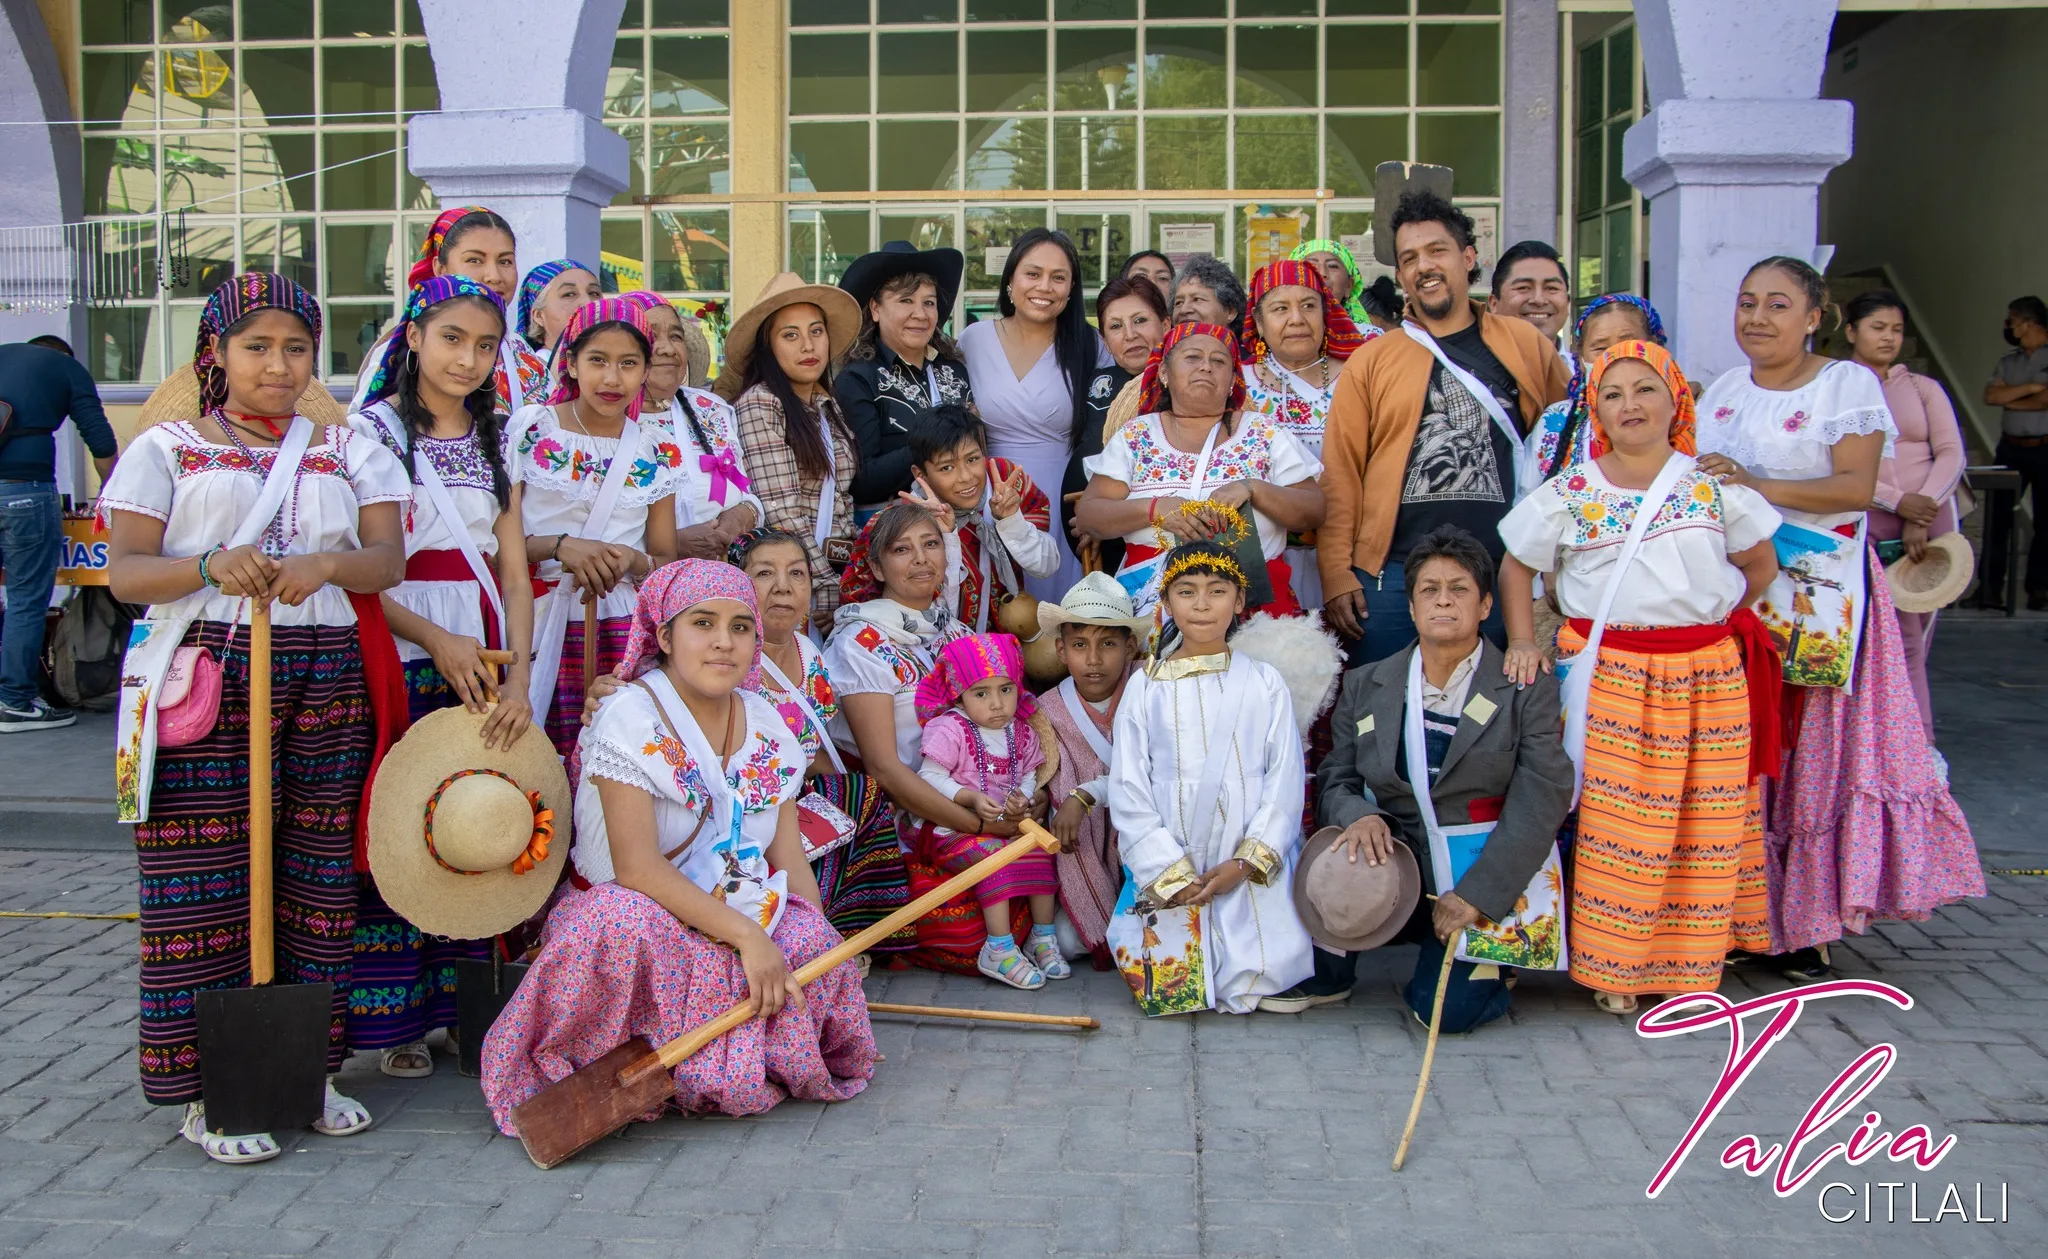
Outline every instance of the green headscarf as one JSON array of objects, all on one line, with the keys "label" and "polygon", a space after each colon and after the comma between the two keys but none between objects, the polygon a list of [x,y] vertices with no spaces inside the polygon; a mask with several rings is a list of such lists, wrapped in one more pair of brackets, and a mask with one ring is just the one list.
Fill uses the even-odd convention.
[{"label": "green headscarf", "polygon": [[1351,279],[1351,290],[1343,305],[1355,324],[1361,331],[1373,326],[1361,299],[1365,285],[1360,268],[1351,252],[1338,240],[1327,238],[1315,238],[1299,244],[1289,255],[1290,260],[1300,261],[1315,253],[1330,253],[1339,260]]}]

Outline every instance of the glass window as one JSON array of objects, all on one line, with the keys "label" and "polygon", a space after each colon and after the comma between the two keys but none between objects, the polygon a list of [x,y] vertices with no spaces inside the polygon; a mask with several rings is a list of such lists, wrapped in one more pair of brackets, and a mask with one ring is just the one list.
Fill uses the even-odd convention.
[{"label": "glass window", "polygon": [[395,318],[391,302],[377,304],[328,304],[323,342],[326,351],[328,372],[331,376],[352,377],[359,373],[369,353]]},{"label": "glass window", "polygon": [[604,117],[639,117],[644,113],[646,88],[644,68],[646,41],[642,35],[616,38],[608,77]]},{"label": "glass window", "polygon": [[242,133],[242,209],[246,212],[308,212],[320,208],[316,192],[317,144],[315,132],[270,130]]},{"label": "glass window", "polygon": [[1325,185],[1341,196],[1373,196],[1375,191],[1375,170],[1381,162],[1408,159],[1407,115],[1332,115],[1326,117],[1326,166]]},{"label": "glass window", "polygon": [[122,136],[89,136],[83,141],[84,197],[83,211],[87,216],[153,213],[157,203],[156,145],[146,140]]},{"label": "glass window", "polygon": [[429,48],[423,44],[410,44],[402,49],[401,62],[403,107],[409,114],[439,110],[440,102],[437,81]]},{"label": "glass window", "polygon": [[629,176],[628,188],[614,196],[611,205],[618,206],[636,204],[638,198],[646,194],[646,178],[645,125],[638,123],[623,124],[611,123],[610,128],[622,136],[629,146],[628,172]]},{"label": "glass window", "polygon": [[1146,187],[1153,189],[1221,189],[1228,186],[1228,152],[1225,116],[1154,115],[1145,119]]},{"label": "glass window", "polygon": [[673,37],[657,36],[650,38],[649,110],[655,116],[728,112],[730,100],[727,37],[722,35]]},{"label": "glass window", "polygon": [[868,122],[792,123],[789,129],[790,188],[794,191],[865,191],[870,187],[868,165],[869,155]]},{"label": "glass window", "polygon": [[1633,110],[1635,94],[1634,87],[1633,27],[1629,27],[1608,39],[1605,109],[1609,116]]},{"label": "glass window", "polygon": [[952,246],[953,240],[954,218],[950,212],[937,214],[879,215],[878,239],[884,243],[895,240],[909,241],[918,251]]},{"label": "glass window", "polygon": [[729,211],[677,207],[655,210],[650,220],[650,285],[660,291],[720,292],[730,289],[730,247]]},{"label": "glass window", "polygon": [[1057,214],[1055,226],[1073,240],[1080,258],[1080,271],[1077,288],[1093,322],[1093,296],[1114,272],[1115,268],[1133,251],[1132,215],[1125,213],[1104,213],[1073,210]]},{"label": "glass window", "polygon": [[1630,229],[1631,209],[1626,204],[1608,211],[1606,215],[1606,240],[1604,278],[1610,287],[1620,292],[1635,289],[1635,280],[1632,274],[1633,245]]},{"label": "glass window", "polygon": [[1044,30],[988,31],[971,29],[967,30],[967,108],[971,111],[1020,111],[1041,110],[1046,107],[1047,51]]},{"label": "glass window", "polygon": [[396,64],[394,46],[387,44],[327,46],[321,49],[323,119],[344,116],[366,122],[378,120],[373,115],[392,112],[396,106]]},{"label": "glass window", "polygon": [[1604,44],[1597,40],[1578,50],[1577,75],[1578,94],[1577,125],[1581,129],[1598,125],[1606,113],[1601,87],[1604,81]]},{"label": "glass window", "polygon": [[863,210],[849,211],[792,210],[789,222],[790,268],[811,283],[836,283],[848,263],[871,250],[868,211]]},{"label": "glass window", "polygon": [[1317,121],[1313,114],[1239,115],[1235,122],[1235,189],[1318,188]]},{"label": "glass window", "polygon": [[1087,28],[1055,29],[1055,107],[1062,109],[1111,110],[1135,107],[1137,99],[1137,57],[1135,28]]},{"label": "glass window", "polygon": [[1497,113],[1475,114],[1422,114],[1417,116],[1415,161],[1450,166],[1456,171],[1455,190],[1460,198],[1498,196],[1500,183],[1499,118]]},{"label": "glass window", "polygon": [[869,111],[868,35],[864,34],[792,35],[791,40],[789,76],[790,111],[792,115],[839,114],[863,114]]},{"label": "glass window", "polygon": [[730,189],[730,126],[724,122],[657,123],[649,125],[649,191],[656,196],[691,193],[728,193]]},{"label": "glass window", "polygon": [[419,7],[419,0],[402,0],[403,31],[407,36],[420,37],[425,36],[425,26]]},{"label": "glass window", "polygon": [[958,112],[959,106],[957,35],[953,32],[887,32],[877,36],[878,109],[885,113]]},{"label": "glass window", "polygon": [[1136,189],[1138,123],[1132,116],[1060,117],[1055,122],[1056,169],[1053,186],[1062,189]]},{"label": "glass window", "polygon": [[792,27],[847,25],[863,25],[867,20],[865,0],[790,0],[790,23]]},{"label": "glass window", "polygon": [[1417,0],[1417,13],[1425,16],[1448,15],[1496,15],[1501,13],[1501,0]]},{"label": "glass window", "polygon": [[1046,122],[1042,117],[1017,119],[968,119],[968,148],[965,170],[965,186],[970,189],[1045,188],[1048,162]]},{"label": "glass window", "polygon": [[325,38],[392,36],[395,32],[394,26],[395,6],[388,0],[320,0],[321,32]]},{"label": "glass window", "polygon": [[1055,0],[1054,17],[1056,21],[1134,20],[1137,16],[1137,0]]},{"label": "glass window", "polygon": [[1311,26],[1238,27],[1237,35],[1236,107],[1316,106],[1317,102],[1317,30]]},{"label": "glass window", "polygon": [[1317,0],[1238,0],[1236,17],[1244,18],[1269,17],[1317,16]]},{"label": "glass window", "polygon": [[959,17],[958,0],[879,0],[877,8],[877,22],[888,24],[955,22]]},{"label": "glass window", "polygon": [[153,126],[156,114],[153,61],[148,53],[103,53],[87,52],[81,58],[81,90],[84,119],[88,127]]},{"label": "glass window", "polygon": [[148,44],[152,37],[152,0],[90,0],[80,6],[80,32],[83,43],[89,46],[112,44]]},{"label": "glass window", "polygon": [[[81,358],[95,380],[103,383],[141,382],[159,373],[143,371],[145,358],[154,358],[150,329],[157,312],[157,307],[114,307],[93,305],[87,310],[88,340]],[[143,6],[146,22],[148,6]]]},{"label": "glass window", "polygon": [[389,295],[392,289],[394,224],[386,222],[371,224],[327,224],[324,234],[326,289],[332,295]]},{"label": "glass window", "polygon": [[1220,27],[1168,28],[1148,28],[1146,55],[1146,105],[1147,109],[1220,108],[1227,106],[1227,31]]},{"label": "glass window", "polygon": [[245,106],[243,124],[308,124],[315,121],[313,59],[313,49],[309,47],[266,47],[245,48],[241,54],[243,81],[248,92],[254,96],[254,117]]},{"label": "glass window", "polygon": [[1048,15],[1047,0],[966,0],[966,18],[971,22],[1045,21]]},{"label": "glass window", "polygon": [[1580,218],[1576,223],[1577,257],[1575,291],[1582,296],[1597,295],[1606,291],[1603,281],[1602,264],[1604,252],[1603,245],[1602,218],[1597,214]]},{"label": "glass window", "polygon": [[1226,0],[1147,0],[1146,15],[1151,19],[1206,18],[1227,16]]},{"label": "glass window", "polygon": [[1330,107],[1405,107],[1409,104],[1408,55],[1408,26],[1390,25],[1329,26],[1324,31],[1328,101]]},{"label": "glass window", "polygon": [[600,224],[600,267],[605,273],[603,287],[606,292],[630,292],[648,288],[643,237],[646,221],[645,216],[636,214],[630,217],[605,217]]},{"label": "glass window", "polygon": [[163,202],[165,211],[187,208],[206,214],[232,214],[236,208],[236,177],[237,143],[234,131],[225,128],[166,136],[160,150],[162,165]]},{"label": "glass window", "polygon": [[657,28],[715,27],[728,25],[728,0],[650,0],[651,25]]},{"label": "glass window", "polygon": [[1606,179],[1603,200],[1608,203],[1624,202],[1630,199],[1633,190],[1625,176],[1624,136],[1632,123],[1625,117],[1607,124]]},{"label": "glass window", "polygon": [[393,210],[397,205],[398,146],[395,132],[388,130],[349,132],[331,130],[321,133],[321,147],[324,159],[321,177],[323,210]]},{"label": "glass window", "polygon": [[878,187],[884,190],[948,189],[957,187],[958,155],[958,124],[953,118],[940,121],[907,121],[881,120],[876,123]]},{"label": "glass window", "polygon": [[1456,25],[1420,25],[1416,28],[1417,104],[1428,106],[1498,105],[1500,98],[1499,26],[1468,23]]},{"label": "glass window", "polygon": [[1575,190],[1577,203],[1582,207],[1591,208],[1602,204],[1604,161],[1603,129],[1596,127],[1579,135],[1576,155]]},{"label": "glass window", "polygon": [[311,219],[246,219],[243,226],[243,265],[245,269],[277,271],[310,290],[317,290],[318,233]]},{"label": "glass window", "polygon": [[966,245],[963,250],[967,261],[965,287],[977,289],[994,289],[999,283],[1011,243],[1026,230],[1047,225],[1047,212],[1044,206],[970,207],[963,212]]},{"label": "glass window", "polygon": [[[260,3],[236,5],[240,18],[242,37],[246,40],[295,39],[310,39],[315,35],[313,6],[309,3]],[[141,6],[146,12],[149,0],[140,0]],[[95,6],[87,4],[88,11]]]}]

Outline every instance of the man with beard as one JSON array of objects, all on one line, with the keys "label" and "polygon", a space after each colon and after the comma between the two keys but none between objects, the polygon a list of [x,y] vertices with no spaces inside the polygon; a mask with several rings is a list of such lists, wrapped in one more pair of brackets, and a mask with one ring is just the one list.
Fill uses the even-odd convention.
[{"label": "man with beard", "polygon": [[[1524,240],[1503,251],[1493,271],[1487,309],[1493,314],[1524,319],[1537,327],[1553,344],[1558,344],[1561,333],[1572,316],[1572,292],[1569,274],[1556,248],[1541,240]],[[1569,371],[1573,365],[1570,352],[1560,349]]]},{"label": "man with beard", "polygon": [[[1386,658],[1415,641],[1400,556],[1438,526],[1455,525],[1483,541],[1498,563],[1502,548],[1497,525],[1515,500],[1516,450],[1546,406],[1565,397],[1570,375],[1552,342],[1530,321],[1487,312],[1468,297],[1478,274],[1472,219],[1436,194],[1416,189],[1403,196],[1391,218],[1399,283],[1409,298],[1403,328],[1369,343],[1346,363],[1329,412],[1323,482],[1328,511],[1317,538],[1328,622],[1349,640],[1352,667]],[[1499,645],[1505,642],[1498,604],[1481,629]]]}]

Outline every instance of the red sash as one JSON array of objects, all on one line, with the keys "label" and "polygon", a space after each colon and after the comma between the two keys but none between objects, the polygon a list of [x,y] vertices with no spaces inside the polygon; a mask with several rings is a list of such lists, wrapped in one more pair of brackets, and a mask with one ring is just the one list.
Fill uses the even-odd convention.
[{"label": "red sash", "polygon": [[[475,575],[461,550],[422,550],[407,558],[404,576],[406,581],[476,582]],[[485,647],[492,649],[502,649],[504,635],[491,602],[480,588],[477,597],[485,631]]]},{"label": "red sash", "polygon": [[346,592],[356,614],[360,651],[372,717],[374,744],[368,770],[364,778],[355,824],[354,867],[359,874],[368,872],[367,846],[371,792],[380,763],[391,746],[403,735],[409,725],[407,690],[396,648],[378,593]]},{"label": "red sash", "polygon": [[[1609,626],[1604,633],[1601,646],[1644,655],[1689,653],[1734,636],[1747,678],[1751,728],[1750,777],[1778,774],[1783,745],[1783,683],[1781,658],[1761,621],[1749,609],[1737,609],[1725,623],[1645,629],[1625,629]],[[1591,633],[1591,620],[1573,617],[1568,624],[1583,639]]]}]

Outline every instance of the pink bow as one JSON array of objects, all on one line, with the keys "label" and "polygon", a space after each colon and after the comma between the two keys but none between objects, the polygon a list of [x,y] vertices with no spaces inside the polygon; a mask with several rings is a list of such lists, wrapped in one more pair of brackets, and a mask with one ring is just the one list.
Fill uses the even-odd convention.
[{"label": "pink bow", "polygon": [[739,468],[736,457],[729,447],[714,455],[699,455],[700,470],[711,477],[710,496],[721,508],[726,504],[728,487],[743,493],[747,491],[751,481]]}]

